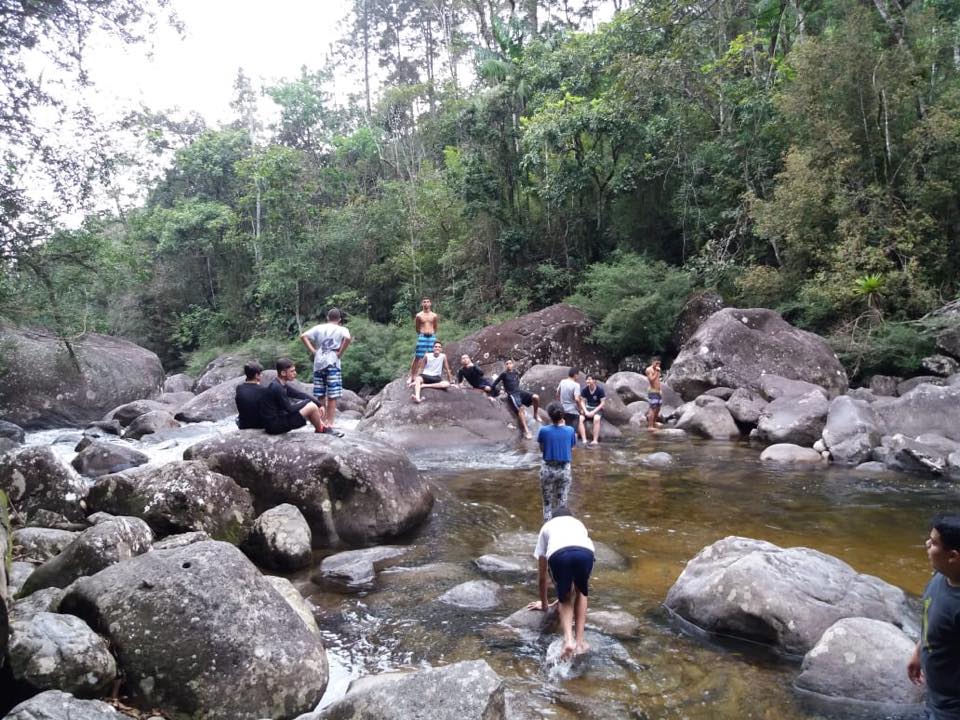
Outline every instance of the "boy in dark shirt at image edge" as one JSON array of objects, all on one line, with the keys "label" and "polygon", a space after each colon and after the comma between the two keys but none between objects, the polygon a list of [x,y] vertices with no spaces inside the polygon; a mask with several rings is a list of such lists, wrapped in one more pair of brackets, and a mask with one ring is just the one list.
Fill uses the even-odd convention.
[{"label": "boy in dark shirt at image edge", "polygon": [[926,542],[927,555],[935,573],[925,588],[922,600],[922,623],[920,640],[907,665],[908,677],[916,684],[927,684],[927,717],[936,720],[960,720],[960,515],[938,515],[932,522],[929,537]]}]

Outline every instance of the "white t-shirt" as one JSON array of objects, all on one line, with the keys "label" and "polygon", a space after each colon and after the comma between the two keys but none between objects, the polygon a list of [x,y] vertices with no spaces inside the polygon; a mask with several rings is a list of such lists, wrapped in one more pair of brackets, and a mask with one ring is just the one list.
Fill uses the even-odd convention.
[{"label": "white t-shirt", "polygon": [[570,414],[578,414],[580,410],[575,399],[580,396],[581,387],[576,381],[568,377],[560,382],[559,387],[559,391],[560,401],[563,407],[564,412]]},{"label": "white t-shirt", "polygon": [[433,353],[430,353],[425,356],[426,360],[421,374],[438,377],[442,377],[444,365],[446,358],[445,354],[442,353],[435,357]]},{"label": "white t-shirt", "polygon": [[553,518],[545,523],[540,530],[534,556],[536,558],[545,557],[549,559],[556,551],[569,547],[581,547],[594,551],[594,546],[583,523],[572,516],[562,516]]},{"label": "white t-shirt", "polygon": [[344,340],[349,339],[351,335],[347,329],[341,325],[330,322],[316,325],[304,333],[316,349],[314,361],[314,370],[321,370],[330,366],[340,367],[340,360],[337,354]]}]

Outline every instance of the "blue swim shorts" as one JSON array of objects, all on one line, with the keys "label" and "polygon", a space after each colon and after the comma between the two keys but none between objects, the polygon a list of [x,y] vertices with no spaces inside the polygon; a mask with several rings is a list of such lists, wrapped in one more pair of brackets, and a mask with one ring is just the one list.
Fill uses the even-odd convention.
[{"label": "blue swim shorts", "polygon": [[572,586],[576,587],[579,592],[585,596],[589,595],[588,581],[594,565],[594,553],[585,547],[571,546],[559,550],[553,553],[547,561],[554,581],[560,602],[566,602]]},{"label": "blue swim shorts", "polygon": [[652,407],[662,406],[662,398],[660,394],[655,392],[650,392],[648,395],[648,404]]},{"label": "blue swim shorts", "polygon": [[320,370],[315,370],[313,376],[314,385],[313,394],[317,398],[339,399],[342,395],[342,375],[340,366],[330,365]]},{"label": "blue swim shorts", "polygon": [[415,350],[415,357],[418,359],[422,358],[433,350],[433,346],[436,341],[436,338],[434,334],[419,334]]}]

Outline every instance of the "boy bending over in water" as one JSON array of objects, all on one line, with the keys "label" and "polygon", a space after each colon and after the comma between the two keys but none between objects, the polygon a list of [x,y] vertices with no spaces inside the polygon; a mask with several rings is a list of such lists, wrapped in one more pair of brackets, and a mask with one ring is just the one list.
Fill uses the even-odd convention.
[{"label": "boy bending over in water", "polygon": [[534,555],[538,561],[538,589],[541,600],[529,603],[528,609],[545,611],[555,603],[547,603],[547,568],[554,581],[559,605],[558,610],[564,637],[564,645],[560,658],[565,660],[588,651],[590,646],[583,640],[588,604],[588,581],[594,565],[594,546],[584,525],[572,515],[569,509],[564,506],[554,510],[552,519],[545,522],[540,531]]}]

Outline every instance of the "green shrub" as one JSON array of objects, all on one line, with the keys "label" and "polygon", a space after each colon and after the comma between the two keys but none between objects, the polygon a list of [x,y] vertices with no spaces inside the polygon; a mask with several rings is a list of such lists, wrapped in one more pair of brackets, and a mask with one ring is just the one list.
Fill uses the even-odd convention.
[{"label": "green shrub", "polygon": [[852,379],[869,377],[874,374],[909,375],[919,370],[922,358],[933,353],[935,349],[935,341],[928,328],[918,322],[887,322],[863,332],[838,332],[828,337]]}]

